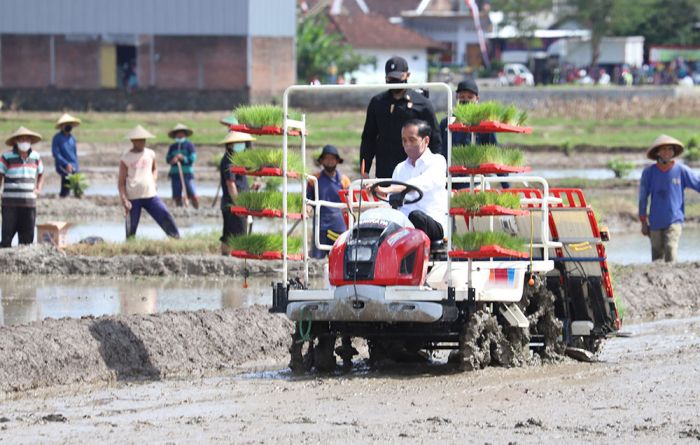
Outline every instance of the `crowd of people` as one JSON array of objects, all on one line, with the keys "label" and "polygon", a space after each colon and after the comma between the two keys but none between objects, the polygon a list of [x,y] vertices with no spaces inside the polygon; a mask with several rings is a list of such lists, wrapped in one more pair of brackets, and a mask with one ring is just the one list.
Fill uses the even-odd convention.
[{"label": "crowd of people", "polygon": [[[392,56],[385,64],[386,83],[392,88],[373,96],[367,108],[360,146],[361,174],[367,178],[374,162],[376,178],[392,178],[391,185],[373,187],[374,192],[383,198],[396,193],[422,193],[422,199],[399,208],[413,225],[424,232],[432,242],[442,240],[445,233],[447,201],[446,179],[447,135],[447,116],[438,124],[432,104],[427,96],[406,86],[410,73],[406,59]],[[673,160],[683,151],[683,144],[670,136],[662,135],[648,148],[647,157],[656,162],[644,170],[640,184],[639,213],[643,234],[651,239],[653,260],[675,261],[684,215],[684,188],[689,187],[700,192],[700,179],[691,169]],[[31,244],[34,239],[37,196],[41,194],[44,180],[44,168],[40,155],[31,147],[43,139],[41,135],[21,126],[5,140],[11,150],[0,156],[0,183],[2,187],[2,247],[9,247],[16,234],[20,244]],[[156,192],[158,174],[157,155],[146,143],[155,136],[138,124],[126,136],[132,145],[120,158],[118,180],[119,198],[124,209],[127,239],[136,235],[142,210],[150,214],[169,237],[179,238],[180,234],[172,214]],[[231,163],[236,154],[252,147],[255,138],[248,134],[229,131],[220,144],[226,149],[219,166],[223,228],[221,237],[222,253],[228,254],[228,238],[247,232],[243,217],[231,214],[230,209],[239,193],[250,188],[246,176],[231,172]],[[185,125],[177,124],[167,134],[173,141],[165,156],[175,205],[199,205],[194,178],[197,149],[190,139],[194,131]],[[57,132],[51,141],[56,173],[61,177],[59,196],[64,198],[70,195],[70,177],[80,171],[76,140],[71,131],[82,123],[78,118],[65,114],[56,121]],[[307,198],[340,203],[340,191],[349,187],[350,179],[337,168],[344,161],[335,145],[326,145],[317,160],[320,169],[316,174],[317,198],[312,182],[307,187]],[[347,227],[340,208],[321,207],[318,220],[321,244],[331,245]],[[479,91],[475,81],[469,79],[458,83],[457,103],[479,102]],[[470,133],[453,135],[453,143],[460,145],[498,144],[494,134],[478,134],[473,141]],[[328,253],[313,246],[310,255],[316,258],[323,258]],[[235,122],[221,121],[228,126]]]}]

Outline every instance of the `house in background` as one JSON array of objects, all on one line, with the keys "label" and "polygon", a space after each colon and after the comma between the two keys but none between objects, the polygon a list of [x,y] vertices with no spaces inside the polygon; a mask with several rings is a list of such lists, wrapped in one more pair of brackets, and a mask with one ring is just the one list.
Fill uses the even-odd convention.
[{"label": "house in background", "polygon": [[[177,108],[229,108],[238,102],[267,100],[281,95],[285,88],[296,81],[295,43],[296,27],[296,1],[290,0],[3,0],[0,18],[0,99],[7,103],[28,103],[42,99],[55,101],[53,107],[81,108],[70,101],[89,101],[94,108],[110,108],[112,102],[121,102],[127,92],[130,103],[157,106],[160,99],[162,106]],[[51,88],[51,96],[42,93]],[[188,103],[176,103],[179,97]]]}]

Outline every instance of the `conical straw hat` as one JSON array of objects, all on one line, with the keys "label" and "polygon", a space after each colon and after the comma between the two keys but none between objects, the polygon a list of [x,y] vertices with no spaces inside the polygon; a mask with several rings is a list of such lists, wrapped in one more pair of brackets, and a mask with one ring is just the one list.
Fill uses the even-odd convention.
[{"label": "conical straw hat", "polygon": [[8,137],[5,142],[7,146],[13,147],[15,143],[15,138],[22,136],[29,136],[31,139],[31,143],[34,144],[42,140],[41,135],[26,128],[21,125],[17,130]]},{"label": "conical straw hat", "polygon": [[70,123],[74,125],[72,126],[77,126],[81,124],[81,123],[80,119],[74,117],[69,114],[65,113],[60,117],[55,126],[56,129],[60,129],[64,124]]},{"label": "conical straw hat", "polygon": [[678,156],[684,151],[684,146],[681,142],[674,138],[670,136],[662,134],[658,137],[655,140],[652,144],[648,149],[646,153],[647,158],[651,160],[656,161],[658,156],[657,152],[660,147],[665,145],[669,145],[673,146],[674,150],[674,157]]},{"label": "conical straw hat", "polygon": [[184,124],[179,123],[169,131],[168,135],[171,139],[175,138],[175,134],[179,131],[183,131],[185,132],[187,137],[189,137],[193,134],[193,130],[192,130]]},{"label": "conical straw hat", "polygon": [[239,123],[235,115],[231,113],[231,115],[225,117],[221,119],[220,120],[219,122],[223,125],[230,127],[231,125],[235,125]]},{"label": "conical straw hat", "polygon": [[149,132],[140,125],[138,125],[129,132],[125,137],[130,140],[149,139],[155,138],[155,136]]},{"label": "conical straw hat", "polygon": [[254,141],[257,140],[249,134],[240,132],[230,131],[227,136],[219,143],[223,145],[231,143],[236,143]]}]

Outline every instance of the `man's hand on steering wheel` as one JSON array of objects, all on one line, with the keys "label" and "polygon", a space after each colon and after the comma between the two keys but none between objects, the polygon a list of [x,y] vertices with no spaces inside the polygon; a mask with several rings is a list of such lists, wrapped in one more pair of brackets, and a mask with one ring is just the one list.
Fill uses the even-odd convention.
[{"label": "man's hand on steering wheel", "polygon": [[[423,191],[411,184],[393,180],[383,181],[377,182],[367,187],[371,194],[378,200],[392,204],[392,202],[388,198],[388,195],[396,193],[400,194],[399,201],[401,205],[417,203],[423,196]],[[412,192],[416,192],[419,196],[411,201],[406,201],[406,196]]]}]

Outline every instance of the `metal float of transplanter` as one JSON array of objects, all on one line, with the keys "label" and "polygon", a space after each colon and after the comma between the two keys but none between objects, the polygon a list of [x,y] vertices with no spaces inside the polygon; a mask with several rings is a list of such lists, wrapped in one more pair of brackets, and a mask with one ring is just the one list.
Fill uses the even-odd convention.
[{"label": "metal float of transplanter", "polygon": [[[451,350],[450,359],[466,371],[490,365],[513,366],[529,361],[531,350],[545,358],[564,355],[567,346],[575,357],[590,361],[604,339],[620,328],[601,232],[594,215],[579,189],[550,189],[546,179],[538,176],[487,177],[487,173],[471,176],[471,182],[482,190],[497,189],[500,183],[508,181],[513,187],[501,192],[519,195],[520,210],[469,215],[469,230],[501,232],[527,239],[527,254],[494,247],[464,252],[451,249],[452,224],[446,226],[446,242],[431,242],[422,231],[416,229],[399,209],[415,197],[403,193],[387,202],[363,198],[363,180],[354,181],[345,197],[351,214],[363,207],[357,221],[350,217],[349,227],[330,247],[319,243],[318,224],[311,240],[320,249],[328,249],[328,285],[316,288],[288,286],[288,262],[284,256],[281,280],[273,285],[273,312],[285,313],[296,325],[290,348],[290,367],[294,372],[331,371],[337,367],[336,354],[348,366],[357,353],[350,340],[359,337],[367,341],[370,363],[421,359],[426,351]],[[292,86],[284,94],[285,116],[290,93],[336,90],[344,93],[362,86]],[[324,206],[341,209],[342,205],[304,197],[305,202],[318,210]],[[416,86],[445,90],[447,99],[450,116],[452,92],[446,84],[425,84]],[[308,283],[308,258],[304,259],[305,283]],[[303,237],[307,237],[307,219],[303,219]],[[381,180],[364,180],[383,187]],[[282,150],[288,150],[286,138]],[[339,338],[342,346],[334,348]]]}]

